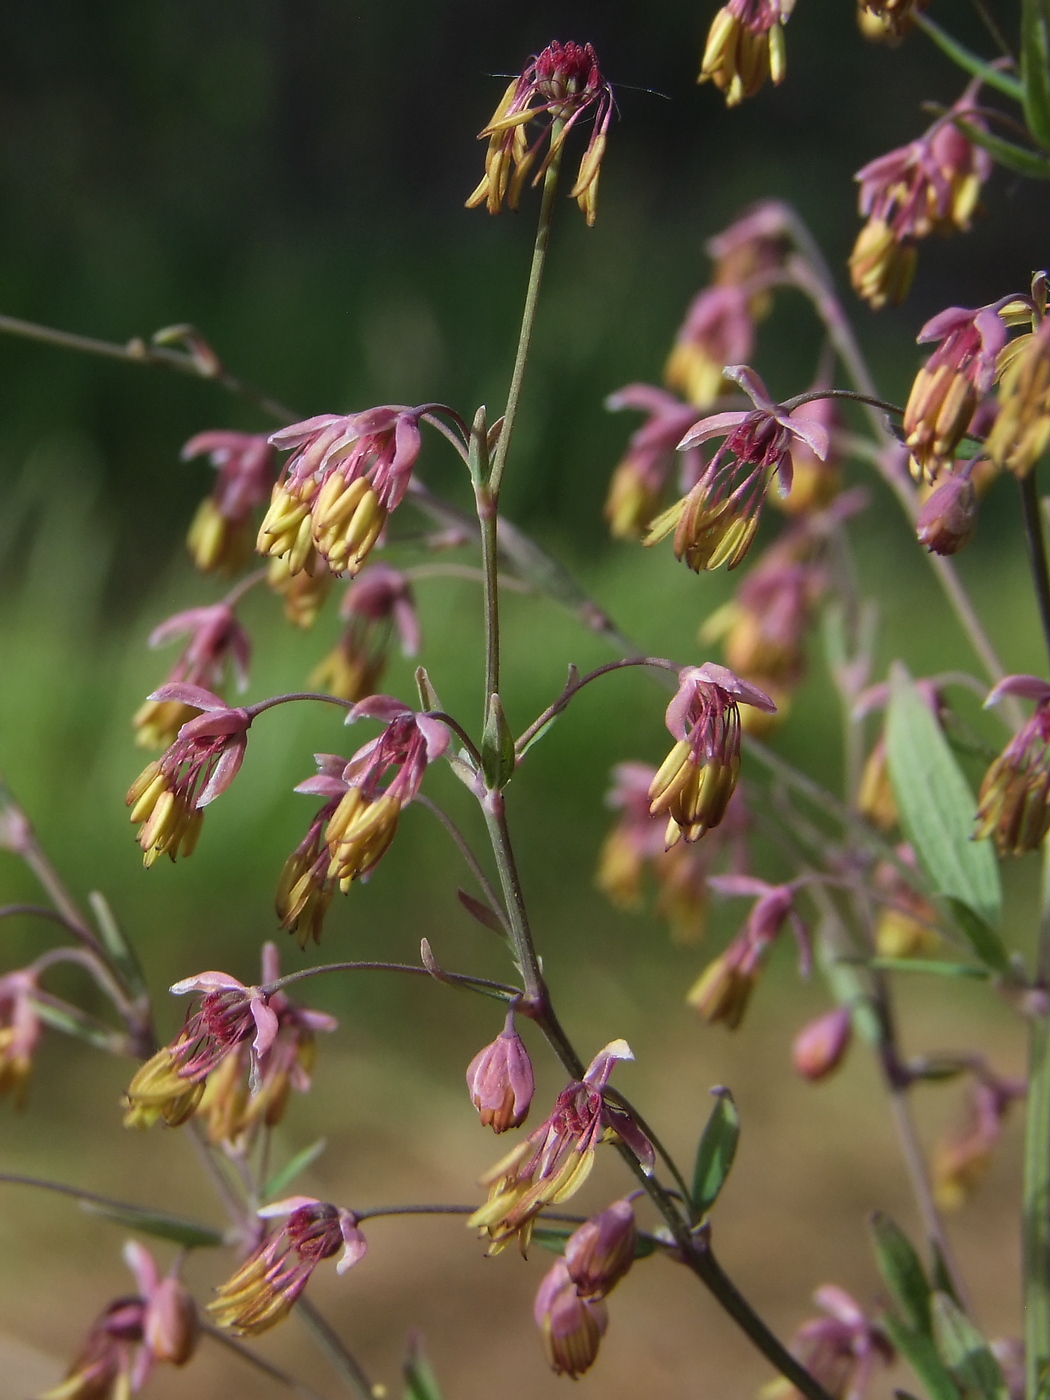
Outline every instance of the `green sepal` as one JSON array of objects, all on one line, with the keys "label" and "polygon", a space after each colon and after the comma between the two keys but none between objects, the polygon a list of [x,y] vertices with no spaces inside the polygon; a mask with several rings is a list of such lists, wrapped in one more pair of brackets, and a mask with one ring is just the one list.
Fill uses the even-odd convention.
[{"label": "green sepal", "polygon": [[263,1186],[260,1195],[261,1201],[265,1204],[281,1197],[285,1189],[299,1174],[310,1166],[320,1157],[327,1145],[327,1139],[321,1138],[298,1152],[281,1168],[272,1175]]},{"label": "green sepal", "polygon": [[886,722],[886,744],[889,771],[904,831],[936,893],[962,901],[990,924],[998,923],[1001,909],[1001,886],[995,857],[989,843],[972,841],[976,802],[941,729],[904,667],[896,662],[891,671],[889,704]]},{"label": "green sepal", "polygon": [[717,1101],[703,1130],[698,1146],[693,1175],[691,1201],[695,1218],[702,1219],[712,1208],[728,1177],[737,1149],[740,1133],[740,1120],[738,1111],[730,1091],[720,1086],[711,1090]]},{"label": "green sepal", "polygon": [[1000,164],[1023,176],[1034,179],[1050,179],[1050,158],[995,136],[962,119],[956,119],[955,124],[971,142],[985,150]]},{"label": "green sepal", "polygon": [[1021,27],[1021,80],[1023,92],[1022,103],[1027,127],[1034,140],[1044,148],[1050,148],[1050,0],[1022,0]]},{"label": "green sepal", "polygon": [[415,680],[420,701],[420,709],[425,712],[443,710],[439,697],[431,682],[425,667],[419,666],[415,672]]},{"label": "green sepal", "polygon": [[902,1311],[909,1329],[927,1336],[932,1336],[931,1302],[931,1289],[922,1264],[912,1245],[894,1221],[882,1212],[877,1211],[872,1214],[870,1223],[878,1268],[894,1300]]},{"label": "green sepal", "polygon": [[486,782],[490,790],[502,790],[514,773],[516,761],[514,738],[507,721],[499,695],[494,692],[489,698],[481,744],[482,767]]},{"label": "green sepal", "polygon": [[963,1400],[952,1377],[939,1357],[932,1339],[924,1334],[912,1331],[898,1318],[889,1313],[880,1318],[880,1323],[897,1352],[907,1361],[926,1390],[928,1400]]},{"label": "green sepal", "polygon": [[986,1340],[947,1293],[936,1291],[932,1298],[932,1316],[935,1342],[940,1356],[957,1386],[964,1400],[1008,1400],[1008,1393],[1002,1371]]},{"label": "green sepal", "polygon": [[403,1400],[443,1400],[443,1396],[432,1368],[424,1352],[421,1335],[414,1331],[409,1337],[403,1367],[405,1386],[403,1393]]},{"label": "green sepal", "polygon": [[485,485],[489,479],[491,442],[486,409],[483,404],[477,410],[472,424],[468,446],[468,464],[471,481],[476,490]]},{"label": "green sepal", "polygon": [[81,1199],[80,1204],[83,1210],[130,1229],[178,1244],[187,1249],[217,1247],[227,1243],[222,1232],[183,1218],[143,1208],[101,1202],[89,1199]]}]

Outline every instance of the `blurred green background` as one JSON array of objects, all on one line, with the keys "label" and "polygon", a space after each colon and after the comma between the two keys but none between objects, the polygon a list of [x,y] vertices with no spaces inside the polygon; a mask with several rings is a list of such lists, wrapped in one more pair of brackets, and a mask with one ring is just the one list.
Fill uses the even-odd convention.
[{"label": "blurred green background", "polygon": [[[920,34],[895,51],[862,43],[849,0],[802,0],[788,30],[789,79],[734,113],[694,80],[711,8],[672,0],[653,12],[628,4],[337,3],[333,0],[8,1],[0,10],[0,312],[118,341],[192,320],[233,370],[305,414],[427,399],[496,410],[506,389],[535,209],[495,219],[461,206],[478,177],[482,148],[474,139],[512,71],[553,37],[593,41],[619,96],[594,230],[563,201],[505,498],[505,511],[564,559],[628,634],[654,653],[697,661],[696,625],[732,588],[725,575],[695,578],[663,552],[607,543],[599,514],[607,481],[633,423],[604,413],[602,398],[628,380],[656,380],[687,301],[707,276],[702,243],[750,200],[772,194],[795,202],[840,271],[858,227],[851,176],[857,166],[923,130],[922,100],[953,101],[962,80]],[[181,539],[211,470],[177,461],[180,444],[202,428],[268,426],[213,385],[0,339],[0,766],[77,897],[101,887],[136,940],[155,986],[215,965],[251,981],[261,938],[274,936],[273,883],[314,808],[289,790],[311,771],[311,754],[350,743],[330,714],[287,707],[259,722],[238,784],[210,813],[193,861],[143,874],[121,798],[144,760],[132,747],[127,719],[171,662],[144,642],[159,619],[217,594],[189,570]],[[819,987],[799,988],[785,954],[738,1038],[698,1026],[681,1000],[707,953],[673,948],[656,921],[606,909],[590,886],[609,765],[663,753],[662,692],[630,673],[588,692],[538,749],[509,794],[539,944],[565,1020],[585,1055],[624,1034],[640,1058],[620,1081],[687,1158],[712,1084],[730,1083],[743,1104],[745,1149],[717,1225],[726,1262],[785,1333],[804,1317],[810,1289],[831,1278],[873,1298],[863,1214],[877,1204],[913,1223],[872,1072],[858,1053],[840,1079],[816,1091],[792,1082],[788,1036],[824,1003]],[[468,1200],[499,1147],[478,1130],[460,1084],[464,1064],[497,1028],[490,1006],[436,987],[380,977],[311,983],[310,1001],[338,1012],[344,1027],[321,1051],[317,1094],[295,1105],[280,1139],[285,1156],[320,1132],[331,1146],[302,1188],[359,1206],[384,1198]],[[490,1262],[456,1223],[422,1229],[376,1224],[369,1261],[319,1294],[377,1375],[393,1384],[405,1332],[423,1325],[450,1398],[555,1393],[530,1323],[531,1295],[545,1260]],[[129,1069],[49,1037],[26,1115],[3,1106],[0,1165],[214,1215],[186,1145],[175,1134],[123,1135],[118,1100]],[[12,1396],[29,1394],[123,1281],[115,1229],[12,1189],[0,1206],[0,1289],[10,1356],[26,1370]],[[919,360],[914,333],[945,304],[976,305],[1023,286],[1046,258],[1047,191],[998,172],[972,234],[924,244],[910,301],[877,317],[849,301],[884,394],[900,401]],[[657,1261],[618,1291],[603,1358],[583,1384],[595,1395],[748,1394],[767,1371],[689,1281]],[[372,882],[334,904],[320,957],[415,957],[423,935],[446,965],[504,977],[502,954],[455,902],[460,875],[447,839],[417,808]],[[855,532],[861,581],[881,600],[880,657],[903,656],[917,673],[972,665],[928,568],[880,490]],[[1011,490],[999,483],[960,567],[1010,671],[1042,666]],[[568,663],[598,665],[611,654],[549,601],[508,598],[505,698],[519,730],[558,692]],[[446,706],[476,728],[481,672],[478,589],[445,579],[420,589],[427,666]],[[1013,1138],[958,1232],[994,1329],[1016,1328]],[[1021,1037],[1005,1010],[978,992],[907,987],[915,1046],[986,1040],[1005,1070],[1021,1067]],[[338,633],[332,608],[306,636],[284,629],[270,598],[252,597],[244,612],[257,643],[250,698],[296,688]],[[838,782],[838,720],[816,644],[812,673],[777,744],[828,784]],[[785,295],[763,330],[757,364],[780,395],[809,385],[820,339],[802,300]],[[210,1353],[185,1376],[157,1376],[156,1394],[280,1393]],[[429,484],[465,502],[453,455],[431,440],[419,468]],[[28,959],[44,934],[27,920],[5,920],[2,971]],[[12,858],[0,855],[0,903],[33,897],[33,884]],[[1026,867],[1009,873],[1018,945],[1035,878]],[[439,771],[431,790],[481,836],[459,785]],[[983,43],[967,6],[937,5],[964,39]],[[623,1186],[610,1162],[583,1204],[599,1206]],[[929,1097],[930,1131],[959,1105],[951,1089]],[[294,1323],[265,1345],[299,1365]],[[411,667],[395,661],[384,686],[411,698]],[[740,910],[718,910],[710,945],[718,948]],[[537,1110],[560,1086],[544,1062]],[[161,1031],[174,1029],[182,1008],[161,1004]],[[224,1265],[200,1261],[202,1295]],[[1015,5],[991,6],[1012,32]],[[302,959],[281,935],[286,967]]]}]

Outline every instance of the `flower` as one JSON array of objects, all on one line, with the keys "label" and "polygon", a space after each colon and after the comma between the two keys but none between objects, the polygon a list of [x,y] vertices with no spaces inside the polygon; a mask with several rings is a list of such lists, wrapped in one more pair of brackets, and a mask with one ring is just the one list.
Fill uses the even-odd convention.
[{"label": "flower", "polygon": [[746,285],[751,293],[750,314],[755,319],[765,315],[771,307],[771,299],[763,282],[783,267],[794,217],[791,208],[777,199],[763,199],[754,204],[723,230],[706,241],[705,250],[713,260],[712,281],[715,286]]},{"label": "flower", "polygon": [[794,0],[729,0],[713,19],[704,51],[698,82],[710,80],[725,94],[727,106],[733,106],[754,95],[768,78],[778,85],[786,74],[786,58],[783,28],[794,6]]},{"label": "flower", "polygon": [[634,1262],[637,1233],[633,1207],[627,1198],[618,1201],[576,1229],[566,1242],[564,1256],[566,1269],[581,1298],[603,1299],[626,1274]]},{"label": "flower", "polygon": [[37,1400],[121,1400],[142,1390],[157,1361],[183,1366],[194,1353],[198,1332],[196,1307],[191,1296],[174,1274],[162,1279],[148,1250],[136,1242],[128,1242],[123,1257],[136,1278],[140,1293],[111,1302],[92,1326],[63,1382],[40,1396]]},{"label": "flower", "polygon": [[[792,517],[812,515],[828,508],[839,494],[841,483],[840,457],[835,450],[834,430],[839,424],[834,398],[823,397],[805,401],[792,411],[792,419],[814,420],[828,435],[829,447],[824,456],[819,456],[805,441],[797,440],[792,449],[792,481],[787,494],[773,496],[773,504],[784,513]],[[825,384],[814,388],[827,388]]]},{"label": "flower", "polygon": [[852,1030],[852,1018],[848,1007],[839,1006],[810,1021],[795,1037],[792,1047],[792,1060],[796,1072],[807,1080],[818,1081],[833,1073],[841,1064],[849,1047]]},{"label": "flower", "polygon": [[[814,1300],[825,1315],[804,1324],[795,1335],[791,1349],[818,1383],[835,1400],[862,1400],[871,1383],[877,1364],[890,1365],[895,1358],[894,1349],[881,1328],[869,1321],[860,1305],[844,1290],[832,1285],[824,1285],[815,1292]],[[779,1397],[797,1397],[800,1393],[785,1380],[776,1382],[768,1389]]]},{"label": "flower", "polygon": [[945,473],[944,477],[920,508],[916,521],[916,534],[918,541],[930,551],[942,555],[955,554],[972,539],[977,523],[977,495],[967,465],[956,472]]},{"label": "flower", "polygon": [[1005,1117],[1012,1103],[1026,1095],[1025,1082],[994,1075],[982,1066],[974,1065],[974,1081],[970,1090],[966,1122],[962,1129],[950,1132],[941,1137],[934,1149],[931,1172],[935,1201],[943,1209],[957,1209],[964,1203],[984,1175],[1001,1136]]},{"label": "flower", "polygon": [[948,469],[955,451],[969,427],[981,398],[989,392],[994,382],[998,355],[1007,343],[1007,329],[998,313],[1012,298],[1004,298],[999,302],[973,310],[953,306],[925,323],[918,337],[919,343],[941,342],[915,378],[905,410],[903,426],[913,477],[934,481],[941,471]]},{"label": "flower", "polygon": [[803,973],[809,970],[810,952],[806,930],[794,908],[795,889],[792,884],[775,886],[747,875],[709,876],[708,885],[718,893],[731,896],[755,897],[755,903],[742,930],[723,953],[711,962],[687,994],[686,1000],[708,1023],[724,1022],[727,1028],[734,1031],[740,1024],[768,952],[778,936],[785,921],[791,921],[799,946]]},{"label": "flower", "polygon": [[770,712],[776,708],[768,696],[724,667],[708,662],[699,667],[683,667],[679,673],[679,687],[664,716],[668,729],[677,742],[654,777],[649,789],[651,815],[667,815],[666,844],[670,848],[680,840],[695,841],[722,821],[737,781],[740,761],[740,702]]},{"label": "flower", "polygon": [[993,462],[1020,477],[1025,477],[1050,444],[1050,319],[1044,319],[1032,335],[1019,338],[1010,349],[1013,353],[1002,370],[999,391],[999,413],[986,441],[986,449]]},{"label": "flower", "polygon": [[[904,876],[898,866],[888,861],[880,861],[873,871],[871,885],[879,902],[874,934],[875,950],[879,957],[910,958],[929,956],[937,952],[941,945],[937,910]],[[917,871],[918,863],[913,846],[901,842],[894,852],[905,867]]]},{"label": "flower", "polygon": [[137,837],[147,869],[165,852],[174,861],[178,855],[190,856],[198,838],[203,818],[203,808],[229,787],[241,767],[252,718],[246,710],[227,707],[220,697],[198,686],[172,683],[161,687],[148,698],[160,701],[173,701],[191,706],[203,712],[182,725],[177,738],[160,759],[146,766],[126,795],[131,822],[141,824]]},{"label": "flower", "polygon": [[219,430],[198,433],[184,445],[180,454],[184,462],[205,454],[219,474],[212,493],[201,502],[190,528],[187,545],[197,567],[204,572],[219,571],[233,574],[246,563],[251,553],[250,517],[253,510],[265,500],[270,491],[274,472],[274,454],[266,435]]},{"label": "flower", "polygon": [[987,153],[970,141],[956,124],[961,120],[983,130],[984,124],[974,105],[978,83],[970,84],[960,99],[918,139],[868,163],[854,177],[860,183],[859,210],[869,220],[860,233],[849,261],[852,286],[876,311],[888,302],[899,303],[906,295],[914,270],[916,257],[915,242],[933,233],[968,229],[977,205],[980,188],[991,172],[992,162]]},{"label": "flower", "polygon": [[315,572],[318,555],[333,573],[356,575],[381,534],[389,515],[404,497],[421,444],[419,420],[436,406],[428,404],[412,408],[391,404],[348,415],[322,414],[273,433],[269,441],[280,450],[293,449],[277,483],[255,545],[261,554],[286,560],[288,573]]},{"label": "flower", "polygon": [[755,342],[754,320],[751,307],[752,298],[744,283],[730,282],[704,288],[694,299],[680,328],[664,370],[664,378],[669,387],[680,391],[691,404],[699,408],[709,407],[727,388],[725,366],[742,363],[751,357]]},{"label": "flower", "polygon": [[886,40],[891,43],[897,43],[914,24],[914,15],[925,8],[927,0],[858,0],[858,15],[863,33],[869,38]]},{"label": "flower", "polygon": [[343,1250],[335,1269],[342,1274],[366,1255],[367,1243],[352,1212],[309,1197],[294,1196],[262,1208],[257,1214],[264,1219],[287,1217],[281,1228],[258,1246],[228,1280],[216,1289],[216,1297],[206,1308],[216,1324],[236,1336],[257,1336],[285,1318],[304,1288],[317,1264]]},{"label": "flower", "polygon": [[[547,153],[533,174],[532,184],[537,184],[560,152],[569,133],[584,114],[593,109],[594,123],[570,196],[575,199],[589,226],[595,222],[598,179],[613,109],[612,89],[602,76],[591,44],[553,42],[538,55],[534,55],[521,73],[510,84],[486,127],[479,134],[479,139],[488,139],[484,177],[465,203],[469,209],[485,203],[490,214],[500,213],[505,200],[509,209],[516,209],[520,194],[544,143],[549,142]],[[550,119],[531,146],[525,131],[529,122],[545,117]]]},{"label": "flower", "polygon": [[1050,684],[1030,674],[1007,676],[993,688],[984,704],[987,708],[1008,695],[1036,701],[1035,713],[1014,736],[987,770],[980,789],[974,839],[992,838],[1000,856],[1021,855],[1039,848],[1050,827]]},{"label": "flower", "polygon": [[517,1234],[523,1254],[527,1248],[534,1218],[544,1207],[567,1200],[582,1186],[590,1172],[597,1144],[607,1141],[625,1141],[646,1170],[651,1170],[654,1159],[653,1147],[628,1114],[607,1101],[604,1090],[615,1061],[634,1058],[627,1043],[619,1039],[608,1044],[594,1059],[581,1080],[571,1082],[559,1095],[551,1115],[481,1179],[490,1189],[489,1199],[467,1221],[490,1239],[489,1254],[496,1254]]},{"label": "flower", "polygon": [[271,558],[267,572],[267,585],[284,599],[284,616],[293,625],[305,631],[312,627],[332,586],[333,577],[324,560],[315,553],[309,563],[297,572],[291,572],[289,567],[290,555]]},{"label": "flower", "polygon": [[755,410],[721,413],[699,420],[678,445],[685,450],[716,436],[725,439],[691,491],[653,522],[644,543],[652,546],[674,531],[674,551],[695,573],[725,565],[732,570],[745,557],[756,532],[764,498],[774,476],[778,476],[781,493],[788,494],[792,481],[792,444],[800,441],[821,459],[828,455],[828,433],[820,422],[796,417],[772,401],[761,379],[745,365],[727,366],[725,375],[741,385],[755,404]]},{"label": "flower", "polygon": [[43,1030],[34,997],[37,990],[37,974],[31,969],[20,969],[0,977],[0,1094],[11,1093],[15,1108],[21,1109],[25,1105],[34,1052]]},{"label": "flower", "polygon": [[478,1111],[483,1125],[492,1127],[497,1134],[521,1125],[527,1116],[534,1092],[533,1070],[527,1051],[515,1028],[513,1006],[508,1012],[503,1030],[494,1042],[482,1049],[471,1061],[466,1072],[466,1080],[471,1100]]},{"label": "flower", "polygon": [[601,1338],[606,1330],[608,1318],[606,1306],[602,1301],[580,1296],[563,1260],[558,1260],[546,1274],[538,1290],[534,1306],[534,1318],[539,1328],[549,1363],[556,1374],[565,1374],[574,1379],[588,1370],[596,1359]]},{"label": "flower", "polygon": [[364,569],[348,589],[340,608],[341,616],[349,623],[338,645],[311,674],[309,683],[341,699],[357,702],[372,694],[385,667],[386,651],[391,626],[398,631],[404,656],[415,656],[419,646],[419,626],[410,585],[405,575],[384,564],[372,564]]},{"label": "flower", "polygon": [[[659,500],[673,465],[675,451],[683,435],[697,420],[697,410],[661,389],[646,384],[630,384],[605,399],[609,410],[636,409],[649,414],[647,421],[631,435],[626,453],[614,471],[603,513],[609,523],[612,536],[619,539],[640,538],[645,532],[658,508]],[[703,464],[700,449],[690,448],[683,453],[682,474],[692,483],[700,473]]]},{"label": "flower", "polygon": [[[147,641],[151,649],[163,646],[181,635],[190,639],[167,676],[165,684],[186,684],[218,692],[223,688],[227,667],[232,668],[239,692],[246,689],[251,651],[250,638],[226,603],[185,610],[172,616],[153,629]],[[151,697],[139,708],[133,719],[137,745],[148,748],[166,748],[175,740],[182,725],[200,712],[195,705]]]}]

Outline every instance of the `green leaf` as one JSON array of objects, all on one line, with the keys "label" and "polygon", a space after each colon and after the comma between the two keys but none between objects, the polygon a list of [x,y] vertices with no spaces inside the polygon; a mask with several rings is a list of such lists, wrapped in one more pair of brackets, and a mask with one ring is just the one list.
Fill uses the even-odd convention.
[{"label": "green leaf", "polygon": [[1008,1400],[1008,1393],[1001,1369],[988,1344],[948,1293],[934,1292],[933,1297],[933,1320],[934,1336],[938,1351],[965,1400]]},{"label": "green leaf", "polygon": [[998,935],[982,917],[966,903],[950,896],[947,901],[955,918],[955,922],[975,953],[987,967],[1003,975],[1009,975],[1011,970],[1008,954]]},{"label": "green leaf", "polygon": [[179,1244],[186,1248],[217,1247],[226,1243],[222,1232],[183,1218],[148,1209],[82,1199],[80,1203],[83,1210],[139,1232]]},{"label": "green leaf", "polygon": [[938,1355],[932,1339],[907,1327],[897,1317],[886,1313],[880,1320],[894,1347],[908,1363],[925,1388],[929,1400],[961,1400],[958,1388]]},{"label": "green leaf", "polygon": [[970,141],[984,149],[1000,164],[1026,177],[1036,179],[1050,179],[1050,159],[1040,154],[993,135],[960,118],[954,123]]},{"label": "green leaf", "polygon": [[137,954],[123,932],[105,896],[99,891],[89,893],[88,901],[96,921],[102,942],[114,965],[118,970],[126,988],[135,998],[145,998],[148,1004],[149,989]]},{"label": "green leaf", "polygon": [[433,1371],[423,1351],[422,1336],[414,1331],[409,1337],[403,1368],[405,1384],[402,1400],[443,1400],[443,1396]]},{"label": "green leaf", "polygon": [[262,1188],[261,1199],[264,1204],[280,1198],[288,1185],[302,1172],[307,1169],[320,1157],[327,1145],[327,1139],[321,1138],[295,1154],[285,1165],[272,1175]]},{"label": "green leaf", "polygon": [[974,797],[933,714],[929,710],[904,667],[896,663],[891,672],[891,695],[886,724],[888,767],[905,832],[937,893],[960,900],[990,923],[998,923],[1001,909],[1001,892],[998,868],[990,843],[971,841],[976,808]]},{"label": "green leaf", "polygon": [[1050,0],[1022,0],[1021,29],[1021,79],[1023,90],[1022,104],[1028,129],[1034,140],[1045,148],[1050,148]]},{"label": "green leaf", "polygon": [[865,964],[876,971],[921,973],[953,978],[988,979],[988,968],[967,964],[963,964],[937,960],[882,957],[872,959]]},{"label": "green leaf", "polygon": [[932,1334],[930,1303],[930,1287],[920,1259],[908,1239],[891,1218],[876,1210],[870,1220],[878,1268],[894,1300],[901,1309],[910,1330],[928,1336]]},{"label": "green leaf", "polygon": [[729,1174],[736,1153],[740,1131],[739,1114],[730,1091],[722,1086],[710,1090],[717,1100],[700,1138],[695,1162],[692,1187],[692,1203],[697,1219],[707,1214],[715,1202]]},{"label": "green leaf", "polygon": [[502,790],[514,773],[516,761],[514,738],[507,721],[499,695],[494,692],[489,698],[481,746],[483,772],[489,788],[493,790]]},{"label": "green leaf", "polygon": [[113,1054],[126,1054],[128,1046],[124,1035],[88,1018],[73,1007],[65,1008],[54,1003],[32,998],[33,1006],[39,1019],[62,1033],[81,1040],[100,1050]]}]

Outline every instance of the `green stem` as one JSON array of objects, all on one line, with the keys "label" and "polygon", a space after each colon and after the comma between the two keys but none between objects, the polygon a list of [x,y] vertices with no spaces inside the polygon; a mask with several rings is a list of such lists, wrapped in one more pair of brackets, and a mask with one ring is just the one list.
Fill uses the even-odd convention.
[{"label": "green stem", "polygon": [[300,1296],[296,1306],[297,1313],[346,1385],[347,1389],[364,1400],[374,1400],[375,1390],[363,1369],[328,1322],[305,1296]]},{"label": "green stem", "polygon": [[1048,563],[1045,537],[1043,529],[1035,467],[1019,483],[1028,555],[1045,643],[1050,654],[1050,570]]},{"label": "green stem", "polygon": [[1023,98],[1023,90],[1019,81],[1005,73],[965,47],[925,14],[917,12],[913,14],[915,23],[957,66],[1020,103]]},{"label": "green stem", "polygon": [[[1031,1017],[1029,1036],[1029,1066],[1025,1139],[1022,1224],[1026,1378],[1026,1396],[1034,1400],[1050,1359],[1050,1016],[1045,1013]],[[1042,905],[1036,955],[1036,985],[1045,995],[1050,967],[1050,843],[1044,849]]]},{"label": "green stem", "polygon": [[201,1319],[199,1324],[203,1332],[213,1340],[227,1348],[247,1363],[277,1382],[287,1387],[304,1400],[325,1400],[319,1393],[254,1352],[238,1340],[205,1319]]}]

